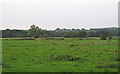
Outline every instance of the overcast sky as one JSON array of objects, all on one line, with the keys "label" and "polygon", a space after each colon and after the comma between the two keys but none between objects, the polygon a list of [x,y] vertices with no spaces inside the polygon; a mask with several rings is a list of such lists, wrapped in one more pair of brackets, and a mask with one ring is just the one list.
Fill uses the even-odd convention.
[{"label": "overcast sky", "polygon": [[0,29],[8,29],[6,28],[13,29],[29,29],[30,25],[34,24],[40,27],[41,28],[51,30],[58,28],[56,27],[63,28],[76,28],[74,29],[81,28],[86,28],[86,29],[90,28],[113,27],[117,27],[118,25],[118,1],[120,0],[1,0],[0,9],[0,25],[3,27],[0,27]]}]

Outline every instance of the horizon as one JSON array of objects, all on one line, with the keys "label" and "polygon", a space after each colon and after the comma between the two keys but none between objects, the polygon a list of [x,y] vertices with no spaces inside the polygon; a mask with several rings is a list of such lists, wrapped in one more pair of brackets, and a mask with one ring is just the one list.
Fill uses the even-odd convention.
[{"label": "horizon", "polygon": [[[120,28],[120,27],[116,26],[118,27],[102,27],[96,28],[98,27],[92,27],[88,29],[89,28],[61,28],[57,27],[60,29],[81,29],[79,30],[83,29],[88,30],[93,29],[97,29],[110,28]],[[10,29],[12,28],[7,28],[5,29],[1,29],[0,30],[6,30],[7,29],[12,30],[30,30],[28,29],[23,29],[17,28],[19,29],[15,28]],[[56,30],[58,28],[52,29],[45,29],[41,28],[42,30]],[[39,26],[38,27],[40,28]]]}]

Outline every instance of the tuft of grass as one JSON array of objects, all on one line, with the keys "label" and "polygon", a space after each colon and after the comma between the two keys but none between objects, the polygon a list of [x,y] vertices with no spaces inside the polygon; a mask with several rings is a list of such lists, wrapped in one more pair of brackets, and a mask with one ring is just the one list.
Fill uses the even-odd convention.
[{"label": "tuft of grass", "polygon": [[112,61],[110,62],[100,63],[96,65],[96,68],[116,68],[117,70],[118,66],[118,62],[114,61]]}]

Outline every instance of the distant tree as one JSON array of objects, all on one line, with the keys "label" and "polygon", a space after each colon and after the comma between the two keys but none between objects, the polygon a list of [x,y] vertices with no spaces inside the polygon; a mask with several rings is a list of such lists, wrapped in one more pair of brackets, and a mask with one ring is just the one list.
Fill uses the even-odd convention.
[{"label": "distant tree", "polygon": [[110,33],[108,36],[108,39],[112,39],[112,35]]},{"label": "distant tree", "polygon": [[87,36],[86,34],[85,38],[89,38],[88,34]]},{"label": "distant tree", "polygon": [[69,32],[64,34],[64,37],[75,37],[76,35],[75,31],[69,31]]},{"label": "distant tree", "polygon": [[82,38],[86,36],[86,32],[84,31],[79,31],[76,33],[76,37],[81,37]]},{"label": "distant tree", "polygon": [[9,30],[11,29],[7,29],[5,30]]},{"label": "distant tree", "polygon": [[56,30],[60,30],[60,28],[56,28]]},{"label": "distant tree", "polygon": [[28,35],[32,37],[37,38],[42,34],[42,28],[41,30],[38,26],[32,25],[31,26],[29,30]]},{"label": "distant tree", "polygon": [[81,28],[82,32],[83,31],[87,29]]},{"label": "distant tree", "polygon": [[75,31],[74,27],[73,29],[72,27],[72,31]]},{"label": "distant tree", "polygon": [[15,34],[16,37],[24,37],[24,35],[22,34]]},{"label": "distant tree", "polygon": [[64,37],[78,37],[82,38],[86,36],[86,32],[84,31],[79,31],[81,30],[77,31],[69,31],[69,32],[64,34]]},{"label": "distant tree", "polygon": [[[2,32],[2,37],[5,38],[20,37],[34,37],[34,38],[41,37],[65,37],[63,36],[70,37],[80,37],[78,38],[85,37],[87,35],[90,37],[100,37],[101,33],[102,34],[111,39],[112,37],[116,36],[120,36],[120,26],[118,29],[117,27],[115,28],[116,27],[110,28],[99,28],[91,29],[89,30],[81,28],[83,29],[79,30],[81,29],[67,29],[63,28],[63,29],[58,28],[54,30],[43,30],[40,28],[34,25],[32,26],[31,26],[29,30],[22,30],[14,29],[10,30],[12,29],[0,30],[1,34]],[[112,36],[109,36],[110,33]],[[29,36],[28,36],[28,32],[29,32]]]},{"label": "distant tree", "polygon": [[106,36],[102,34],[101,34],[100,38],[101,36],[101,40],[106,40]]},{"label": "distant tree", "polygon": [[76,29],[76,31],[80,31],[80,29]]},{"label": "distant tree", "polygon": [[64,28],[62,29],[65,31],[68,29]]},{"label": "distant tree", "polygon": [[39,37],[47,38],[45,37],[48,37],[48,35],[44,33]]}]

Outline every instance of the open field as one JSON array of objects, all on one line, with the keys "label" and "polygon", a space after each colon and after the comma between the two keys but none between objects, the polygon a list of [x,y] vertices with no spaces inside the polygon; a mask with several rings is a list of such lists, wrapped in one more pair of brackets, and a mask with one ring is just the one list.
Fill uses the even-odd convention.
[{"label": "open field", "polygon": [[8,38],[2,40],[2,59],[3,65],[2,63],[3,71],[4,72],[117,72],[118,70],[118,63],[120,60],[120,58],[118,58],[118,40],[115,38],[109,41],[109,45],[108,42],[108,40],[101,40],[98,38],[78,39],[80,38],[45,38],[41,38],[34,40],[15,39]]}]

